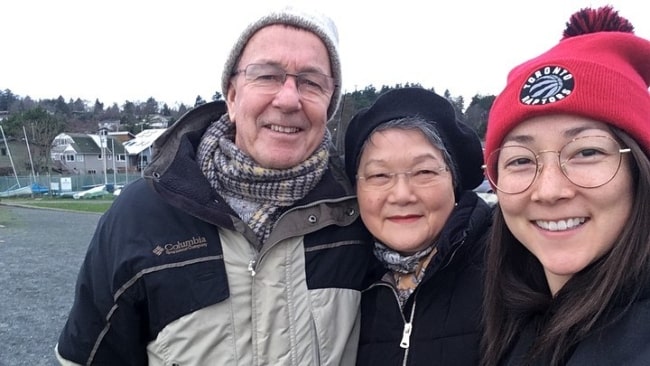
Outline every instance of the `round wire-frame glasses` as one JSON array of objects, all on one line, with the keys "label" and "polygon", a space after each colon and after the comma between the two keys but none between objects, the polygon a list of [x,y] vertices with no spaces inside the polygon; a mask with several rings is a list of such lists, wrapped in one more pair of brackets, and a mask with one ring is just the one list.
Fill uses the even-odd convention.
[{"label": "round wire-frame glasses", "polygon": [[630,152],[630,148],[622,148],[618,142],[609,136],[598,135],[573,138],[558,151],[552,150],[533,151],[527,147],[519,145],[510,145],[504,146],[492,152],[486,160],[486,174],[491,183],[500,191],[507,194],[517,194],[526,191],[535,181],[545,166],[540,161],[541,154],[552,153],[557,154],[559,167],[564,176],[575,185],[584,188],[596,188],[606,184],[612,180],[619,170],[622,159],[622,154]]}]

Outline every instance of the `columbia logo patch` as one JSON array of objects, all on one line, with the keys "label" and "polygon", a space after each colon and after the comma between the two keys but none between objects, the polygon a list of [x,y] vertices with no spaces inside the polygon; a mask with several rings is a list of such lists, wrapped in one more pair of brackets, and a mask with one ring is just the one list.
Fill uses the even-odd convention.
[{"label": "columbia logo patch", "polygon": [[520,102],[527,105],[544,105],[556,102],[562,100],[571,94],[574,89],[574,81],[573,74],[565,68],[558,66],[545,66],[535,71],[527,78],[526,82],[522,88],[520,94]]},{"label": "columbia logo patch", "polygon": [[158,256],[165,254],[169,255],[181,253],[189,250],[193,250],[207,247],[208,243],[206,238],[202,236],[193,236],[191,239],[158,245],[151,251]]}]

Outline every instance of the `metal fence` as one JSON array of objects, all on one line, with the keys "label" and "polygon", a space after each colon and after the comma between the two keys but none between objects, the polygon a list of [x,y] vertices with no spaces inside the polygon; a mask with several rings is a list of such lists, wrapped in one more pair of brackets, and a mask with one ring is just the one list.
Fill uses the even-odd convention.
[{"label": "metal fence", "polygon": [[[22,187],[26,187],[36,183],[41,187],[52,191],[52,194],[63,193],[62,186],[67,191],[78,192],[100,185],[107,183],[113,187],[118,186],[125,185],[141,177],[141,172],[133,172],[129,173],[108,173],[105,178],[103,174],[79,174],[75,175],[65,174],[39,175],[35,177],[29,176],[0,176],[0,193],[16,189]],[[71,183],[68,191],[67,184],[62,185],[62,178],[68,178],[63,180]]]}]

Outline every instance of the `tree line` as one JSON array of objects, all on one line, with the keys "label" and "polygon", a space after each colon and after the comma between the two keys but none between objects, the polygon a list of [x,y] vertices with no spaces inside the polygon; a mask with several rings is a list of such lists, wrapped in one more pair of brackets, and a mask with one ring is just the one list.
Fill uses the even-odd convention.
[{"label": "tree line", "polygon": [[[420,83],[407,83],[403,84],[397,84],[392,86],[383,85],[379,90],[371,85],[360,90],[356,90],[352,92],[346,92],[343,96],[338,115],[329,122],[328,127],[332,133],[334,141],[339,151],[343,151],[343,136],[349,122],[358,111],[369,106],[382,94],[390,90],[405,87],[423,87]],[[481,139],[484,139],[487,123],[488,113],[495,99],[495,95],[489,95],[485,96],[477,94],[473,97],[467,108],[463,96],[452,96],[448,89],[441,93],[432,88],[424,88],[435,92],[449,100],[454,107],[458,118],[475,130]]]},{"label": "tree line", "polygon": [[[43,159],[46,167],[50,149],[54,137],[63,132],[74,133],[97,133],[99,126],[108,122],[119,122],[120,130],[136,134],[146,128],[156,116],[163,116],[168,120],[170,125],[190,109],[208,102],[198,94],[193,107],[182,104],[173,107],[150,96],[145,102],[126,100],[121,106],[116,103],[106,107],[98,98],[92,103],[79,98],[66,100],[61,95],[57,98],[34,100],[28,96],[22,97],[13,93],[10,89],[0,90],[0,112],[4,112],[5,116],[1,123],[6,136],[21,137],[26,134],[34,155]],[[393,89],[404,87],[423,87],[417,83],[405,83],[392,86],[383,85],[378,89],[371,85],[359,90],[344,93],[338,113],[328,124],[335,145],[342,151],[343,147],[343,135],[347,125],[356,112],[371,105],[381,94]],[[453,96],[446,89],[441,95],[450,101],[456,110],[458,118],[474,129],[480,137],[484,137],[488,113],[496,96],[474,95],[466,109],[464,97],[460,96]],[[211,100],[223,100],[222,94],[216,91]],[[434,88],[427,88],[432,91],[437,92]]]}]

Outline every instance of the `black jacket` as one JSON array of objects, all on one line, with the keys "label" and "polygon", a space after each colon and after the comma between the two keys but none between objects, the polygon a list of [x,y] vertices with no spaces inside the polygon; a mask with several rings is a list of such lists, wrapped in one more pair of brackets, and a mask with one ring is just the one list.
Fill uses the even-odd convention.
[{"label": "black jacket", "polygon": [[[363,293],[361,309],[361,334],[357,365],[466,365],[476,366],[479,361],[480,324],[483,281],[485,236],[491,222],[491,208],[472,191],[462,192],[458,205],[452,213],[442,231],[438,243],[438,253],[431,259],[422,281],[408,300],[402,313],[394,288],[380,278],[388,272],[385,268],[378,268],[373,277],[378,280]],[[409,337],[404,334],[408,323],[412,329]],[[401,342],[408,342],[408,347],[400,347]]]},{"label": "black jacket", "polygon": [[[566,357],[566,366],[650,366],[650,286],[646,285],[645,289],[641,296],[624,314],[620,319],[602,329],[594,332],[576,346],[571,354]],[[515,366],[521,365],[523,357],[532,344],[533,338],[533,328],[538,319],[534,318],[520,335],[512,351],[500,365]],[[622,306],[613,312],[619,314],[623,311]],[[534,366],[541,366],[547,363],[539,363]]]},{"label": "black jacket", "polygon": [[285,211],[259,253],[252,249],[257,237],[210,185],[197,164],[195,152],[206,127],[226,112],[224,102],[213,102],[194,108],[155,142],[158,150],[143,178],[128,185],[101,219],[78,277],[74,304],[58,342],[58,357],[80,364],[117,365],[177,365],[280,364],[288,365],[353,364],[356,355],[358,307],[371,254],[370,237],[359,218],[355,197],[346,178],[331,167],[312,191]]}]

